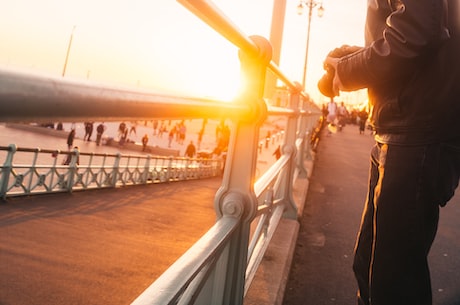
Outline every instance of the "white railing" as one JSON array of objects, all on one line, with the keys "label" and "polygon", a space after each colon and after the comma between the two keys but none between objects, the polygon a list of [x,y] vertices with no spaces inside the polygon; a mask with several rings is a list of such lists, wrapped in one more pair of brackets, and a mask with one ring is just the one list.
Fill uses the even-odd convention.
[{"label": "white railing", "polygon": [[[309,156],[310,144],[310,136],[320,115],[320,111],[300,89],[298,84],[291,83],[271,61],[271,47],[266,40],[258,36],[248,37],[241,33],[222,12],[209,1],[195,1],[179,0],[182,4],[240,49],[240,57],[243,71],[249,83],[240,100],[254,109],[252,118],[238,120],[232,135],[232,140],[223,181],[214,202],[218,218],[216,225],[132,303],[136,305],[171,304],[242,304],[257,269],[281,218],[286,217],[297,218],[297,207],[292,198],[292,186],[297,177],[306,177],[306,171],[303,166],[305,157]],[[257,152],[260,126],[269,115],[285,116],[287,120],[286,136],[283,146],[283,155],[254,185],[253,181]],[[289,89],[289,110],[267,106],[262,98],[265,75],[268,67]]]},{"label": "white railing", "polygon": [[[122,186],[168,182],[215,177],[221,175],[222,169],[222,158],[213,159],[132,155],[112,154],[82,153],[75,149],[71,152],[63,152],[56,150],[50,150],[23,148],[18,148],[13,143],[7,147],[0,146],[0,157],[4,154],[4,161],[0,168],[0,198],[29,195],[92,189],[110,188]],[[16,159],[28,161],[16,161]]]},{"label": "white railing", "polygon": [[[15,122],[60,121],[64,122],[87,121],[131,121],[158,118],[178,119],[197,118],[215,118],[231,120],[231,136],[221,185],[215,197],[214,204],[217,220],[214,226],[161,276],[137,298],[132,303],[136,305],[159,304],[211,304],[215,305],[226,304],[242,305],[246,293],[281,218],[286,217],[294,219],[298,217],[297,206],[293,199],[293,185],[296,179],[306,179],[305,159],[310,156],[310,139],[321,114],[320,110],[301,89],[300,85],[289,80],[271,60],[271,47],[267,40],[258,36],[247,37],[216,7],[208,0],[181,0],[180,2],[232,43],[239,48],[242,72],[248,82],[241,95],[230,104],[213,100],[160,95],[73,83],[60,79],[53,79],[0,71],[0,121]],[[260,127],[271,116],[284,118],[286,126],[281,158],[256,181],[256,167],[260,138]],[[262,98],[266,71],[271,71],[287,88],[289,100],[287,108],[272,107]],[[139,172],[127,171],[127,176],[144,176]]]}]

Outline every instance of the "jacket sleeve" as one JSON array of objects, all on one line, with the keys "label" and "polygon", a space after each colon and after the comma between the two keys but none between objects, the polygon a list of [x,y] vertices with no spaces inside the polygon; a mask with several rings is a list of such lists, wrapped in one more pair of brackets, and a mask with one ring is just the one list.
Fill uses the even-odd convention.
[{"label": "jacket sleeve", "polygon": [[357,52],[341,58],[338,64],[337,71],[346,90],[353,90],[381,85],[390,82],[401,81],[410,76],[423,59],[440,46],[442,42],[449,38],[449,33],[447,27],[447,5],[446,0],[369,0],[369,4],[366,25],[367,30],[366,47]]}]

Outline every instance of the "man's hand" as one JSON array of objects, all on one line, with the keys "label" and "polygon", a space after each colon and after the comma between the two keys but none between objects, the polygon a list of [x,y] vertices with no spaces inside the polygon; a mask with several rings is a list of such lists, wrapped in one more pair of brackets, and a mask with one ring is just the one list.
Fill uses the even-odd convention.
[{"label": "man's hand", "polygon": [[331,57],[328,56],[325,61],[325,65],[328,65],[332,67],[334,71],[334,75],[332,85],[332,91],[335,97],[340,95],[340,91],[343,87],[342,83],[339,76],[337,72],[337,67],[339,60],[339,58]]},{"label": "man's hand", "polygon": [[361,47],[344,45],[339,48],[334,49],[328,54],[324,63],[324,68],[326,72],[323,76],[318,83],[318,87],[322,94],[328,97],[333,97],[339,95],[340,91],[344,89],[342,82],[339,77],[337,72],[337,66],[340,59],[342,57],[355,52],[361,49]]}]

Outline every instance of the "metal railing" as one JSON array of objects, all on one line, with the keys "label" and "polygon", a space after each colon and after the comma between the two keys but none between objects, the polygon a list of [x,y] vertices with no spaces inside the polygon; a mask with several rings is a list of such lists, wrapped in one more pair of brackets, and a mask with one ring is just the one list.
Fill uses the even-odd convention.
[{"label": "metal railing", "polygon": [[[271,60],[271,47],[267,40],[258,36],[245,36],[211,1],[199,0],[180,0],[180,2],[237,47],[241,62],[242,72],[248,82],[242,94],[231,103],[225,103],[214,100],[150,94],[140,92],[98,87],[66,81],[4,71],[0,71],[0,121],[79,121],[96,120],[103,121],[140,120],[156,118],[182,119],[187,118],[224,118],[231,121],[231,137],[221,186],[215,196],[214,205],[217,216],[216,224],[194,245],[144,291],[132,304],[138,305],[157,304],[230,304],[241,305],[272,237],[283,217],[297,219],[297,206],[293,199],[293,185],[296,179],[306,179],[305,159],[310,156],[310,139],[321,114],[320,110],[301,89],[300,84],[291,82]],[[284,117],[286,121],[282,156],[255,182],[260,128],[269,116]],[[284,83],[289,93],[289,108],[270,107],[262,97],[266,71],[270,71]]]},{"label": "metal railing", "polygon": [[12,144],[7,147],[0,146],[0,156],[4,155],[4,163],[0,167],[0,197],[4,199],[8,197],[60,192],[71,192],[77,190],[108,188],[131,185],[158,183],[215,177],[221,175],[222,169],[222,158],[211,159],[197,158],[170,157],[112,154],[82,153],[75,149],[71,152],[62,152],[58,150],[19,148]]}]

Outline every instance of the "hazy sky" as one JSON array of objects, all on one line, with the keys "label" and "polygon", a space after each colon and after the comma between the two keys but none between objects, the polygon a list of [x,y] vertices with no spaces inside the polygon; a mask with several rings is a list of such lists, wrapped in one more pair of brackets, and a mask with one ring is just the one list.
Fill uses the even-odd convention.
[{"label": "hazy sky", "polygon": [[[150,89],[202,96],[228,97],[236,92],[239,85],[239,66],[237,49],[177,2],[171,0],[0,0],[0,67],[31,69],[57,76],[62,74],[70,37],[72,41],[65,77],[81,79],[97,82],[113,83]],[[322,102],[315,85],[322,74],[322,61],[329,50],[344,44],[362,45],[366,0],[323,0],[324,16],[320,19],[315,8],[312,17],[307,80],[307,90],[317,102]],[[280,65],[281,70],[294,81],[302,82],[303,69],[307,31],[307,11],[303,16],[296,13],[297,0],[288,0]],[[246,34],[269,37],[273,5],[273,0],[214,0],[215,4]]]}]

